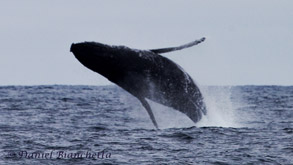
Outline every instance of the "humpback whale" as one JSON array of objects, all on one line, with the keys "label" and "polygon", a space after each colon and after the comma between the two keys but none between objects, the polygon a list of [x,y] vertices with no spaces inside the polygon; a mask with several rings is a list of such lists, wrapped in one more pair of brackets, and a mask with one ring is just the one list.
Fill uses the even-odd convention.
[{"label": "humpback whale", "polygon": [[100,74],[130,93],[138,99],[147,111],[155,127],[158,129],[158,125],[156,121],[151,108],[146,99],[148,99],[163,105],[170,107],[183,113],[189,117],[195,123],[199,121],[204,113],[204,116],[206,113],[206,107],[201,92],[189,74],[188,74],[176,63],[160,54],[179,50],[193,46],[203,42],[205,38],[200,39],[177,47],[145,50],[134,49],[124,46],[115,46],[94,42],[90,42],[72,43],[70,50],[75,56],[79,62],[89,69]]}]

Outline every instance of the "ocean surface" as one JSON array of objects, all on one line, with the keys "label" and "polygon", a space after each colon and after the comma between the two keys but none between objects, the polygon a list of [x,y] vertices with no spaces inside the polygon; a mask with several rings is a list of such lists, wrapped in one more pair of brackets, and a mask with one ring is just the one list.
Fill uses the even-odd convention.
[{"label": "ocean surface", "polygon": [[185,115],[177,111],[153,102],[149,100],[160,129],[156,130],[147,113],[138,100],[117,86],[76,86],[54,85],[52,86],[0,86],[0,164],[83,164],[216,164],[293,164],[293,86],[237,86],[227,87],[207,86],[201,87],[208,110],[207,115],[199,122],[195,124]]}]

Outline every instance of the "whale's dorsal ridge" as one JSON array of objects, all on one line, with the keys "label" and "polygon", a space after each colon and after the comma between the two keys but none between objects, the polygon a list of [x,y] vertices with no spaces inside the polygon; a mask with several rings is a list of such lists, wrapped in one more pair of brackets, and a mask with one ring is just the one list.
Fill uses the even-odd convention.
[{"label": "whale's dorsal ridge", "polygon": [[158,54],[163,53],[165,53],[175,51],[180,50],[191,47],[200,43],[204,41],[205,39],[205,37],[202,38],[198,40],[193,41],[189,43],[176,47],[163,48],[157,49],[151,49],[150,51]]}]

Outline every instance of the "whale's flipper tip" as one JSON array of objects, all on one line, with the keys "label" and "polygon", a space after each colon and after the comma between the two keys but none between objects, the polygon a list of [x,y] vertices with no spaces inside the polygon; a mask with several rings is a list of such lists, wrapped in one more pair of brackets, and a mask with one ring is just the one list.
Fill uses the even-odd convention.
[{"label": "whale's flipper tip", "polygon": [[158,129],[158,125],[153,114],[150,106],[147,101],[143,98],[144,99],[139,99],[144,107],[147,111],[153,123],[156,128],[157,129]]},{"label": "whale's flipper tip", "polygon": [[198,40],[196,40],[192,42],[176,47],[165,48],[157,49],[151,49],[150,51],[158,54],[161,53],[165,53],[175,51],[180,50],[191,47],[200,43],[204,41],[205,41],[206,38],[204,37]]}]

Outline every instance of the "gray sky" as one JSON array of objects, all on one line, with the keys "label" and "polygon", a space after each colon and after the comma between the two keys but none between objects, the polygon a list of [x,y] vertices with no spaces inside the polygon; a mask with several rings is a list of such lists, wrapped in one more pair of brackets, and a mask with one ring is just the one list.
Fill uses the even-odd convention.
[{"label": "gray sky", "polygon": [[167,0],[113,1],[109,0],[101,1],[76,1],[72,0],[52,1],[15,1],[0,1],[0,85],[30,85],[53,84],[74,84],[97,85],[111,84],[107,79],[89,70],[79,63],[69,51],[72,42],[95,41],[113,45],[124,45],[134,48],[144,49],[177,46],[204,37],[208,38],[205,42],[195,47],[163,55],[168,57],[183,67],[193,78],[196,82],[202,85],[293,85],[293,0],[286,0],[249,0],[191,1]]}]

